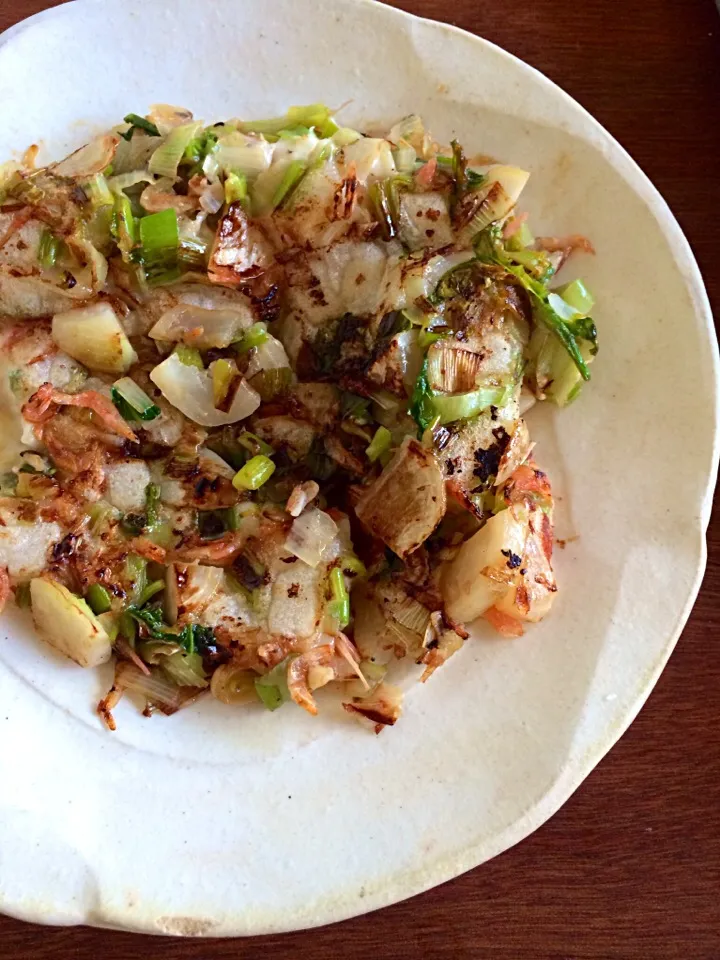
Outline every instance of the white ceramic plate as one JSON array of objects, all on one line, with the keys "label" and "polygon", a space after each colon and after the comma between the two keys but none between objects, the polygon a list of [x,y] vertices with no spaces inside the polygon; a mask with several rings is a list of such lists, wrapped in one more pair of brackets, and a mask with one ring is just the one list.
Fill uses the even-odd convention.
[{"label": "white ceramic plate", "polygon": [[284,930],[336,921],[407,897],[473,867],[519,841],[555,812],[630,723],[659,675],[695,599],[705,562],[705,534],[717,461],[717,349],[706,296],[690,249],[663,200],[629,157],[588,114],[540,74],[483,40],[367,2],[348,0],[173,0],[74,3],[48,11],[6,34],[0,51],[0,156],[41,138],[46,157],[63,155],[92,131],[163,100],[187,106],[208,121],[230,115],[267,116],[299,102],[350,103],[342,115],[350,123],[390,122],[410,112],[421,112],[440,141],[457,134],[466,147],[520,164],[534,173],[525,200],[537,233],[579,232],[591,237],[599,254],[577,263],[597,296],[601,349],[590,387],[574,407],[535,422],[539,457],[563,497],[558,536],[578,535],[556,558],[562,592],[550,619],[518,641],[498,640],[481,631],[428,685],[411,688],[400,725],[376,738],[360,728],[288,709],[275,714],[234,711],[208,702],[173,718],[145,720],[124,704],[117,712],[118,733],[105,732],[92,710],[109,677],[81,671],[37,643],[24,620],[3,620],[0,658],[0,904],[7,913],[49,923],[91,923],[159,933],[230,935]]}]

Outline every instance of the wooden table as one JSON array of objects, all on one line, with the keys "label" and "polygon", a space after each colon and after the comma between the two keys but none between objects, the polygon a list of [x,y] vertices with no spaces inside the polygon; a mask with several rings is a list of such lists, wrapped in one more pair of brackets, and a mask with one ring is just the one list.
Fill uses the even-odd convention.
[{"label": "wooden table", "polygon": [[[1,960],[181,960],[311,957],[315,960],[394,958],[525,960],[720,960],[720,518],[710,524],[708,573],[692,617],[654,693],[631,729],[568,803],[545,827],[511,851],[442,887],[378,913],[313,932],[242,941],[178,941],[79,929],[49,929],[0,918]],[[580,101],[633,155],[667,199],[692,243],[716,311],[720,310],[720,21],[713,0],[483,0],[404,0],[395,5],[422,15],[446,20],[484,36],[536,66]],[[38,0],[0,0],[0,30],[51,4]],[[48,96],[52,96],[52,74],[48,74]]]}]

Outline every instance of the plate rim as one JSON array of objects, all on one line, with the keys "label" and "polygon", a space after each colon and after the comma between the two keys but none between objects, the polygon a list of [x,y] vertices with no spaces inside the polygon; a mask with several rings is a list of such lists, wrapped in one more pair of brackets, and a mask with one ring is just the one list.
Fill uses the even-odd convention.
[{"label": "plate rim", "polygon": [[[222,922],[222,930],[160,930],[148,911],[141,916],[128,910],[128,924],[120,923],[118,917],[85,908],[75,920],[48,918],[49,910],[7,901],[0,889],[0,912],[15,919],[52,926],[88,925],[94,928],[150,935],[197,937],[242,937],[286,933],[337,923],[401,902],[451,880],[510,849],[550,820],[577,790],[632,724],[653,690],[688,621],[700,591],[707,564],[707,537],[720,459],[720,354],[710,301],[693,249],[667,201],[629,152],[582,104],[537,68],[485,37],[446,22],[411,13],[376,0],[343,0],[350,5],[372,9],[377,16],[413,22],[468,40],[481,48],[489,49],[565,101],[575,111],[580,111],[591,130],[628,163],[638,181],[630,186],[652,213],[668,240],[670,233],[676,242],[672,258],[681,269],[684,286],[691,298],[693,313],[702,320],[711,352],[713,393],[713,439],[703,500],[694,530],[698,536],[695,576],[683,606],[655,664],[643,674],[636,699],[614,728],[595,742],[583,757],[564,766],[551,784],[524,815],[492,839],[470,843],[413,871],[403,868],[390,876],[382,888],[357,901],[346,892],[323,913],[299,917],[296,913],[269,923],[266,918],[255,927],[244,917],[241,923],[232,919]],[[79,6],[122,5],[123,0],[73,0],[40,11],[16,23],[0,35],[0,48],[40,21],[68,15],[66,11]]]}]

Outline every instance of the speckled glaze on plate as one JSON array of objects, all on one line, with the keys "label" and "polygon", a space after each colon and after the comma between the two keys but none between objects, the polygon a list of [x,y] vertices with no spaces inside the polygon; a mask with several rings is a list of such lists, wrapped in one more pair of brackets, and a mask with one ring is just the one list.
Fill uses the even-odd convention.
[{"label": "speckled glaze on plate", "polygon": [[243,711],[205,702],[171,719],[146,720],[125,704],[117,710],[118,733],[106,733],[93,711],[109,675],[82,671],[39,643],[23,614],[6,615],[0,625],[0,909],[22,918],[45,923],[82,923],[177,935],[238,935],[293,929],[335,921],[400,900],[477,865],[522,839],[554,813],[629,725],[656,681],[696,597],[705,564],[705,535],[717,465],[717,348],[706,295],[688,244],[663,200],[622,148],[578,105],[537,72],[482,39],[363,0],[173,0],[128,0],[124,2],[75,2],[48,11],[6,33],[0,44],[1,156],[40,140],[44,158],[61,156],[94,131],[155,102],[179,103],[209,121],[229,115],[270,115],[292,104],[318,101],[348,105],[340,115],[347,123],[368,126],[419,111],[440,141],[456,134],[471,152],[481,151],[533,171],[524,201],[537,233],[583,232],[598,252],[578,265],[597,296],[601,349],[586,393],[566,412],[540,411],[533,424],[538,456],[561,496],[557,535],[569,541],[556,560],[561,595],[549,619],[516,641],[499,640],[480,627],[465,648],[425,686],[409,684],[402,722],[377,738],[333,715],[313,719],[298,710]]}]

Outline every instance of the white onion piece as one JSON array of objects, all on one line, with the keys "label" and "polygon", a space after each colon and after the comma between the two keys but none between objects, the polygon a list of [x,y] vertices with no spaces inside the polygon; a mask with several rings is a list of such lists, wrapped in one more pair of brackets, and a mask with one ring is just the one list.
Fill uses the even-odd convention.
[{"label": "white onion piece", "polygon": [[226,173],[235,172],[250,177],[256,176],[269,168],[273,154],[273,145],[256,137],[247,136],[239,132],[235,131],[219,140],[214,155],[218,164]]},{"label": "white onion piece", "polygon": [[243,380],[238,389],[229,412],[224,412],[215,408],[213,391],[212,374],[210,370],[203,370],[183,363],[176,354],[171,354],[166,360],[151,371],[150,378],[161,391],[167,400],[190,419],[202,426],[209,427],[220,426],[236,422],[249,416],[260,406],[260,396]]},{"label": "white onion piece", "polygon": [[185,570],[186,580],[179,592],[179,603],[186,610],[196,610],[210,602],[222,585],[224,578],[224,572],[221,567],[205,566],[197,564],[191,564]]},{"label": "white onion piece", "polygon": [[216,182],[209,184],[204,188],[200,195],[199,200],[202,210],[209,214],[214,214],[220,211],[224,203],[224,189],[222,183]]},{"label": "white onion piece", "polygon": [[146,170],[142,170],[113,176],[107,179],[108,185],[111,191],[116,193],[120,193],[125,190],[140,183],[155,183],[153,174]]},{"label": "white onion piece", "polygon": [[225,348],[240,337],[241,333],[253,323],[252,311],[240,304],[226,309],[208,309],[188,304],[181,304],[166,312],[147,334],[154,339],[175,342],[184,342],[200,349]]},{"label": "white onion piece", "polygon": [[530,177],[528,172],[517,167],[506,165],[491,165],[486,172],[489,183],[498,182],[511,202],[510,207],[501,215],[506,215],[519,198]]},{"label": "white onion piece", "polygon": [[439,282],[446,273],[462,264],[469,262],[474,258],[473,252],[469,250],[456,252],[448,255],[435,257],[430,260],[426,266],[423,275],[425,290],[425,296],[431,295],[435,290]]},{"label": "white onion piece", "polygon": [[57,176],[73,178],[90,177],[105,170],[113,161],[119,141],[117,136],[109,134],[94,140],[82,147],[60,162],[50,168],[52,173]]},{"label": "white onion piece", "polygon": [[337,525],[328,514],[316,508],[312,508],[303,512],[299,517],[295,519],[285,544],[286,549],[313,568],[318,566],[325,552],[337,535],[338,531]]},{"label": "white onion piece", "polygon": [[386,140],[366,137],[355,142],[344,148],[344,159],[346,168],[354,164],[357,178],[360,182],[366,182],[370,176],[377,179],[385,179],[396,173],[395,163],[393,158],[391,146]]},{"label": "white onion piece", "polygon": [[161,136],[166,136],[173,129],[179,126],[189,123],[193,120],[193,114],[188,109],[168,104],[155,104],[151,106],[151,111],[148,115],[149,120],[157,126]]},{"label": "white onion piece", "polygon": [[247,378],[251,378],[257,373],[264,370],[280,369],[290,367],[290,363],[284,347],[280,341],[269,334],[267,338],[260,346],[256,348],[250,361],[246,374]]},{"label": "white onion piece", "polygon": [[321,140],[311,131],[308,135],[278,140],[273,146],[272,165],[296,160],[308,162],[313,155],[317,156],[318,151],[331,141]]}]

